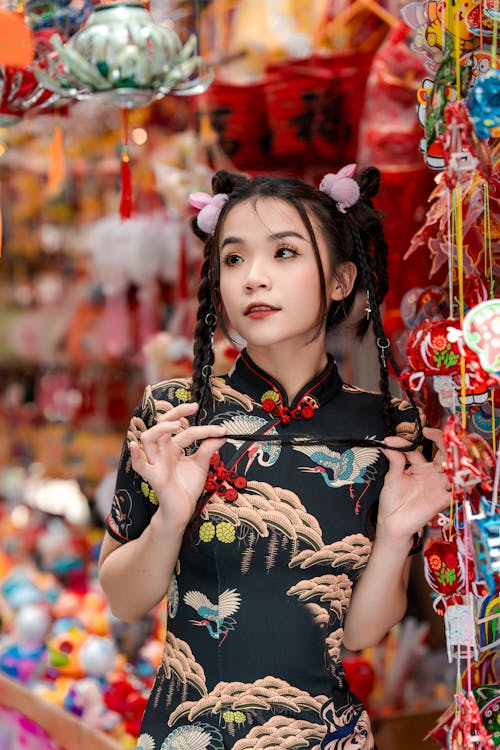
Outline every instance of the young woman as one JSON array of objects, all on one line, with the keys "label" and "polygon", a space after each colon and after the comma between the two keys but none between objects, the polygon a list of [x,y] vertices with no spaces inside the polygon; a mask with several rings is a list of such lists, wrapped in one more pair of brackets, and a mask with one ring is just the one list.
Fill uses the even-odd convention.
[{"label": "young woman", "polygon": [[[192,201],[202,208],[192,226],[205,243],[192,381],[172,380],[147,388],[129,426],[100,560],[100,580],[114,613],[125,621],[137,621],[168,594],[168,630],[163,658],[144,717],[138,748],[143,750],[307,747],[325,750],[375,747],[367,713],[347,685],[340,658],[341,644],[354,651],[377,643],[405,613],[409,555],[419,529],[449,503],[449,488],[441,469],[442,449],[439,431],[422,427],[417,410],[389,393],[386,357],[390,356],[378,309],[387,290],[386,248],[381,221],[370,200],[378,190],[379,172],[371,167],[354,178],[352,167],[326,176],[318,189],[292,178],[261,177],[251,180],[221,171],[213,177],[213,196],[195,196]],[[326,330],[347,316],[359,288],[367,293],[367,310],[357,328],[362,333],[372,324],[380,358],[381,394],[368,392],[343,383],[325,344]],[[247,344],[231,372],[223,377],[212,377],[214,328],[236,331]],[[417,448],[424,435],[439,445],[433,462],[428,462]]]}]

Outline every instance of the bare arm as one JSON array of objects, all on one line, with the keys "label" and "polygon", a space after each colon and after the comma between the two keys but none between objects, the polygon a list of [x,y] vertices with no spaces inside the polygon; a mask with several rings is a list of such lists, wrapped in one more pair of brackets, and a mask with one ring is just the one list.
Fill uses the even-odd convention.
[{"label": "bare arm", "polygon": [[[107,533],[104,538],[99,561],[99,581],[108,598],[112,612],[126,622],[137,622],[163,598],[168,588],[178,557],[184,533],[205,483],[211,456],[223,443],[224,427],[211,425],[181,429],[181,418],[194,414],[198,405],[190,403],[176,407],[158,418],[158,423],[143,433],[140,442],[131,442],[129,447],[133,468],[155,491],[160,506],[139,538],[122,544],[116,541]],[[202,442],[197,451],[191,455],[184,455],[184,449],[196,441]]]},{"label": "bare arm", "polygon": [[[414,533],[431,520],[434,515],[450,505],[450,494],[446,475],[440,471],[444,450],[439,430],[424,427],[424,434],[438,444],[440,448],[433,462],[429,462],[417,451],[403,454],[388,450],[384,451],[391,464],[380,496],[376,535],[368,563],[354,590],[344,625],[344,645],[351,650],[358,650],[378,644],[393,625],[400,621],[406,610],[410,561],[408,557]],[[401,438],[387,438],[388,447],[406,444]]]},{"label": "bare arm", "polygon": [[182,534],[177,534],[171,529],[163,528],[154,515],[151,522],[138,539],[123,544],[116,541],[106,532],[102,544],[99,562],[99,578],[101,586],[108,597],[111,610],[116,617],[127,622],[137,622],[163,598],[167,590],[176,564],[182,540]]}]

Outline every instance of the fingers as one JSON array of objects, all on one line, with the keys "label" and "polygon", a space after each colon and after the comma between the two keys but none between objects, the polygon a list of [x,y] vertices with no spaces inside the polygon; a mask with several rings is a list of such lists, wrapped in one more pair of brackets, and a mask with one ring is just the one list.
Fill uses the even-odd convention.
[{"label": "fingers", "polygon": [[204,470],[208,471],[210,460],[213,454],[223,446],[225,442],[225,438],[208,438],[203,441],[197,451],[191,458],[191,460],[195,460]]},{"label": "fingers", "polygon": [[437,449],[434,454],[433,458],[433,462],[438,472],[443,472],[443,464],[446,459],[446,448],[444,444],[442,430],[435,428],[424,428],[423,431],[425,437],[430,440],[433,441]]},{"label": "fingers", "polygon": [[178,447],[184,449],[191,445],[196,441],[202,440],[205,441],[210,438],[220,438],[224,436],[226,432],[226,428],[221,425],[204,425],[202,426],[190,427],[177,434],[173,440]]},{"label": "fingers", "polygon": [[423,427],[423,433],[425,437],[435,443],[438,449],[439,450],[444,453],[446,452],[444,443],[443,438],[443,431],[437,428]]},{"label": "fingers", "polygon": [[130,442],[130,449],[134,468],[140,464],[136,463],[142,459],[146,462],[140,465],[151,465],[162,459],[165,450],[170,446],[174,446],[179,453],[197,441],[205,441],[212,438],[222,439],[226,432],[226,428],[221,425],[203,425],[181,429],[181,421],[166,419],[167,415],[162,415],[163,419],[142,434],[140,443]]},{"label": "fingers", "polygon": [[145,454],[139,443],[135,442],[129,442],[129,449],[131,458],[132,466],[135,472],[144,477],[147,467],[151,465],[147,459]]},{"label": "fingers", "polygon": [[406,452],[396,451],[391,451],[389,447],[405,447],[410,445],[409,441],[397,436],[389,436],[384,439],[384,443],[387,445],[387,449],[383,449],[383,452],[389,461],[391,469],[395,470],[404,471],[408,464],[415,465],[426,464],[426,461],[419,451],[410,451]]},{"label": "fingers", "polygon": [[[171,421],[164,420],[142,433],[139,447],[143,452],[148,463],[151,464],[159,459],[160,453],[165,444],[165,439],[168,439],[181,428],[181,423],[179,420]],[[130,443],[131,446],[135,443]]]},{"label": "fingers", "polygon": [[182,403],[166,412],[158,415],[157,419],[157,423],[181,419],[183,417],[193,416],[198,411],[199,405],[195,402],[188,402],[186,403]]}]

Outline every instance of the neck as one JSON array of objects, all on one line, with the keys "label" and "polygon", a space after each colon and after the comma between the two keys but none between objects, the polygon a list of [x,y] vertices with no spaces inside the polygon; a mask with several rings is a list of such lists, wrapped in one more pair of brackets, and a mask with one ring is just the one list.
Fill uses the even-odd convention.
[{"label": "neck", "polygon": [[288,403],[291,404],[298,392],[310,381],[325,368],[327,361],[327,356],[324,337],[319,338],[299,348],[295,345],[290,345],[286,342],[277,347],[270,348],[247,345],[248,354],[258,366],[281,384],[286,393]]}]

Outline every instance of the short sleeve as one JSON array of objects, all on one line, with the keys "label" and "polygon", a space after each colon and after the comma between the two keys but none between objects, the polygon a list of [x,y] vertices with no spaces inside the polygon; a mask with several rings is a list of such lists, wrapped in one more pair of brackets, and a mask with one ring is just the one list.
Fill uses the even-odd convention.
[{"label": "short sleeve", "polygon": [[125,543],[139,537],[147,526],[158,507],[158,500],[152,487],[132,468],[129,445],[133,441],[140,442],[142,433],[154,425],[158,414],[164,413],[190,398],[189,382],[185,380],[173,380],[153,386],[147,386],[140,402],[132,414],[122,449],[111,508],[105,523],[106,530],[117,541]]}]

